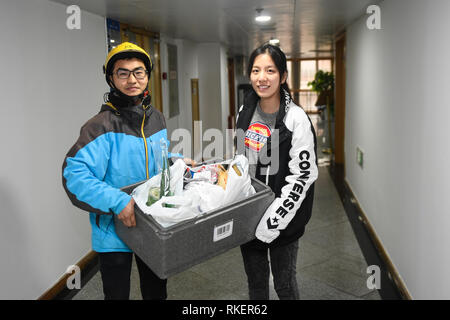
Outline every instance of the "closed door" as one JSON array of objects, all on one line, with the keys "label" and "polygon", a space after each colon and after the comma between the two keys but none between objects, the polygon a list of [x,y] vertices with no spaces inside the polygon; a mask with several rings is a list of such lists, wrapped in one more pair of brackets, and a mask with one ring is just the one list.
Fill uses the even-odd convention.
[{"label": "closed door", "polygon": [[193,158],[197,161],[202,161],[202,132],[200,119],[199,102],[199,79],[191,79],[191,89],[192,111],[192,133],[191,137],[192,137],[193,154]]}]

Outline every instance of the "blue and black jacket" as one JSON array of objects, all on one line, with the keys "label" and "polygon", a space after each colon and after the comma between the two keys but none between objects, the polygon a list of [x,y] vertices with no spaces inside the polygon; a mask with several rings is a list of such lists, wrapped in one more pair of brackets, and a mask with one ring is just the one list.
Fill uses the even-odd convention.
[{"label": "blue and black jacket", "polygon": [[127,252],[131,251],[115,232],[113,214],[119,214],[131,200],[131,196],[121,191],[120,188],[151,178],[157,173],[154,154],[159,153],[160,139],[165,139],[169,144],[164,116],[157,110],[149,105],[127,106],[122,108],[114,106],[110,101],[101,106],[100,112],[84,124],[77,141],[67,154],[62,167],[63,185],[70,199],[74,205],[89,212],[92,229],[92,249],[97,252]]}]

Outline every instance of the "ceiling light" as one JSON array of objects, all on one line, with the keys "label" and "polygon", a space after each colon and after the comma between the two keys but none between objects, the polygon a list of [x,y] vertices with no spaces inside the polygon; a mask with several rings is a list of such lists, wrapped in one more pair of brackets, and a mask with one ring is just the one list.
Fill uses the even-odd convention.
[{"label": "ceiling light", "polygon": [[271,17],[270,16],[262,15],[263,16],[259,16],[255,17],[255,20],[258,22],[267,22],[271,20]]},{"label": "ceiling light", "polygon": [[262,9],[256,9],[257,13],[256,18],[255,16],[255,21],[260,22],[267,22],[271,20],[271,16],[260,13],[264,10]]},{"label": "ceiling light", "polygon": [[271,39],[270,41],[269,39],[269,44],[274,45],[279,45],[280,41],[279,39]]}]

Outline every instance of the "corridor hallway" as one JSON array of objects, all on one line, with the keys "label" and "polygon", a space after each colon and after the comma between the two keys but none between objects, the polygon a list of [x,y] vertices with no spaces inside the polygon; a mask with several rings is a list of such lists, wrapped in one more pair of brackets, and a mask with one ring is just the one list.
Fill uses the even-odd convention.
[{"label": "corridor hallway", "polygon": [[[367,286],[367,279],[371,275],[367,273],[367,264],[354,234],[348,218],[329,172],[327,156],[321,152],[326,146],[323,137],[327,134],[319,115],[310,115],[317,133],[317,148],[319,164],[319,176],[315,188],[315,198],[312,217],[306,228],[306,232],[300,240],[299,252],[297,260],[297,278],[300,290],[300,299],[305,300],[381,300],[380,295],[376,289],[370,290]],[[168,299],[175,300],[243,300],[248,299],[246,277],[239,248],[238,247],[172,277],[168,281]],[[102,284],[100,273],[96,272],[92,278],[72,299],[77,300],[103,300]],[[130,299],[135,300],[141,300],[138,274],[135,262],[133,262]],[[270,299],[278,299],[271,280],[270,287]]]},{"label": "corridor hallway", "polygon": [[[278,44],[287,57],[289,87],[293,96],[306,110],[315,111],[318,96],[310,84],[320,69],[334,72],[335,161],[327,162],[321,151],[328,146],[322,139],[328,136],[318,124],[318,150],[321,157],[312,218],[300,243],[297,272],[302,299],[374,299],[377,293],[366,288],[373,277],[366,269],[380,267],[381,285],[378,294],[382,300],[398,299],[413,300],[450,299],[450,255],[446,254],[450,243],[450,196],[450,167],[440,159],[450,159],[450,148],[443,148],[450,136],[450,107],[444,94],[449,87],[450,62],[438,55],[450,51],[450,41],[446,41],[450,23],[450,1],[400,0],[389,1],[283,0],[274,1],[208,0],[182,1],[118,0],[15,0],[0,2],[0,17],[5,27],[0,29],[0,37],[8,48],[1,53],[2,70],[15,70],[1,81],[3,96],[0,126],[4,154],[0,161],[0,197],[2,220],[0,227],[1,282],[0,300],[103,299],[97,256],[92,247],[89,211],[121,213],[116,199],[103,198],[101,190],[90,193],[80,184],[83,199],[74,199],[64,186],[66,157],[78,139],[83,125],[98,113],[110,88],[102,69],[110,49],[125,41],[140,45],[150,54],[154,63],[150,83],[152,105],[163,113],[169,135],[179,129],[192,133],[192,140],[179,138],[177,143],[190,158],[211,158],[213,153],[203,154],[205,144],[209,146],[216,132],[223,132],[233,123],[248,84],[248,59],[252,51],[264,43]],[[169,299],[246,299],[246,281],[239,250],[235,248],[169,279]],[[131,299],[141,299],[134,268]],[[130,172],[130,183],[145,179],[147,171]],[[80,274],[82,290],[71,290],[70,278],[77,287]],[[262,24],[260,13],[271,19]],[[111,142],[109,130],[103,137]],[[104,179],[101,171],[93,176]],[[109,202],[100,208],[97,202]]]}]

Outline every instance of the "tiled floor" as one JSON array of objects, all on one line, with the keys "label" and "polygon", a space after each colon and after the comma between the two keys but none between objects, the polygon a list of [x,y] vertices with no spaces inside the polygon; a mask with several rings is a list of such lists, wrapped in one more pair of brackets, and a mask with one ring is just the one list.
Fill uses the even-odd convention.
[{"label": "tiled floor", "polygon": [[[315,192],[315,199],[312,217],[306,229],[305,235],[301,238],[297,264],[297,277],[300,289],[301,299],[328,300],[380,300],[380,296],[376,290],[369,290],[366,283],[369,276],[366,263],[333,183],[328,173],[326,156],[322,152],[324,141],[323,137],[326,130],[322,130],[323,124],[317,116],[311,116],[318,136],[319,177],[316,183]],[[168,298],[194,300],[201,299],[210,300],[225,300],[248,299],[246,277],[239,248],[235,248],[223,254],[168,279]],[[90,299],[103,299],[102,286],[99,272],[75,295],[73,299],[81,300]],[[130,298],[134,300],[141,299],[136,265],[133,263],[131,292]],[[271,282],[270,299],[278,299]]]}]

